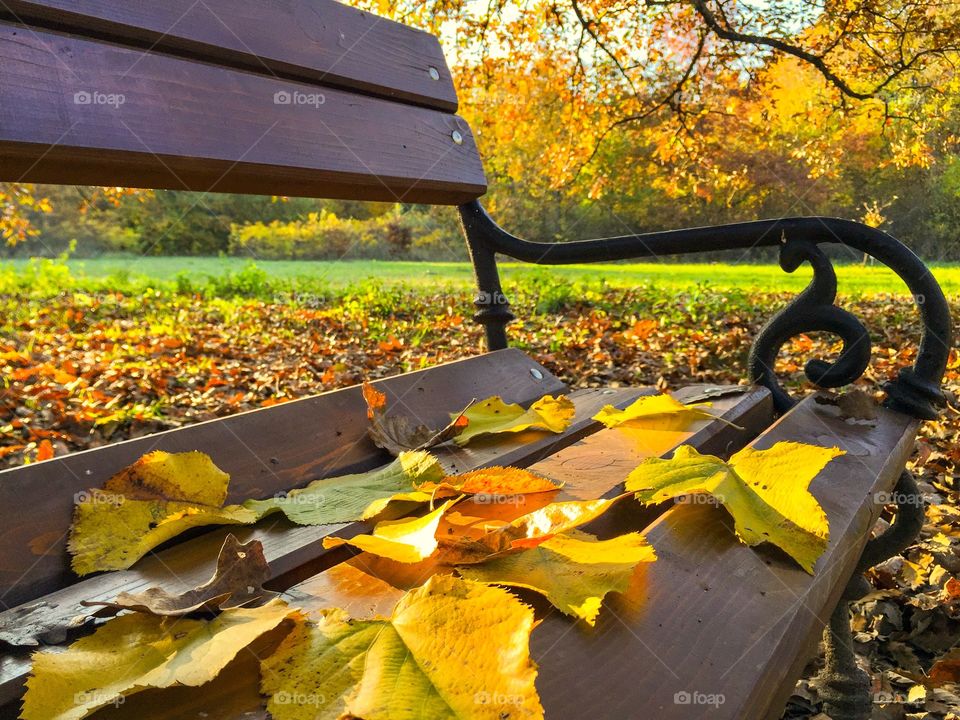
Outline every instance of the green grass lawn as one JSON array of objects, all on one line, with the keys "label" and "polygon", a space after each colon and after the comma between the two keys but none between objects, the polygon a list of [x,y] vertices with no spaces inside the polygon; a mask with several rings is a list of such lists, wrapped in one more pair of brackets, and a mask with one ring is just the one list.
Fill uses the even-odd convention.
[{"label": "green grass lawn", "polygon": [[[753,289],[795,291],[804,288],[812,273],[805,267],[790,275],[774,265],[631,263],[540,267],[519,263],[502,263],[501,268],[505,283],[515,280],[534,280],[540,272],[590,284],[604,283],[619,288],[649,285],[670,290],[681,290],[701,285],[716,289]],[[472,283],[472,272],[469,263],[445,262],[370,261],[259,261],[255,264],[272,279],[285,280],[303,279],[313,284],[322,283],[336,289],[375,279],[388,285],[469,287]],[[113,277],[126,281],[173,280],[181,274],[199,280],[241,272],[251,261],[240,258],[192,257],[105,257],[96,259],[70,259],[67,264],[75,278],[99,281]],[[905,285],[890,271],[880,266],[837,265],[841,293],[906,293]],[[960,291],[960,265],[937,265],[932,270],[947,293]],[[0,268],[22,268],[27,260],[0,262]]]}]

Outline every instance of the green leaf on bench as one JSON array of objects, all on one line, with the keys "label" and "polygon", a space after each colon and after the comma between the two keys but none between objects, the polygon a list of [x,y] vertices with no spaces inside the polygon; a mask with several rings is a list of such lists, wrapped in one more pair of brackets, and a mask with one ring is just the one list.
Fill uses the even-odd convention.
[{"label": "green leaf on bench", "polygon": [[264,500],[248,500],[242,506],[255,512],[261,517],[274,512],[282,512],[293,522],[303,525],[316,525],[348,522],[372,516],[366,510],[372,503],[387,500],[396,495],[415,491],[417,484],[440,481],[446,475],[435,457],[424,451],[402,452],[391,464],[367,472],[317,480],[300,489],[295,489],[277,497]]},{"label": "green leaf on bench", "polygon": [[826,515],[807,486],[832,459],[844,454],[843,450],[790,442],[779,442],[767,450],[744,449],[733,455],[728,463],[714,456],[702,455],[690,446],[680,446],[671,459],[650,458],[641,463],[626,479],[626,490],[636,493],[637,500],[650,504],[688,496],[708,494],[725,507],[734,518],[736,534],[745,544],[753,546],[766,542],[776,545],[792,557],[811,575],[814,564],[826,548],[829,532]]},{"label": "green leaf on bench", "polygon": [[[518,432],[531,429],[560,433],[567,429],[575,416],[575,408],[573,402],[565,396],[552,396],[546,395],[535,402],[526,410],[518,404],[506,404],[498,395],[472,405],[461,414],[468,419],[468,426],[453,438],[456,445],[465,446],[475,438],[482,436],[507,432]],[[450,415],[454,420],[457,415]]]},{"label": "green leaf on bench", "polygon": [[351,620],[343,610],[327,610],[319,619],[301,622],[273,654],[262,662],[261,689],[269,698],[267,709],[274,720],[314,720],[318,718],[358,717],[367,720],[501,720],[506,717],[529,720],[542,720],[543,712],[534,684],[537,672],[529,653],[529,637],[535,621],[532,610],[503,589],[445,576],[434,576],[423,586],[404,595],[390,620]]},{"label": "green leaf on bench", "polygon": [[480,582],[526,588],[543,594],[553,605],[566,614],[581,618],[593,627],[599,613],[604,596],[610,591],[625,592],[636,567],[641,562],[653,562],[656,558],[654,550],[639,533],[631,533],[601,541],[594,536],[574,530],[551,538],[534,548],[515,554],[501,555],[481,564],[457,567],[458,572],[467,579]]},{"label": "green leaf on bench", "polygon": [[711,407],[711,402],[685,405],[668,394],[655,395],[642,396],[622,410],[610,405],[605,406],[592,418],[610,428],[622,425],[641,429],[678,431],[687,429],[693,422],[706,419],[712,420],[718,417],[704,409]]},{"label": "green leaf on bench", "polygon": [[261,635],[277,627],[286,618],[296,612],[281,601],[275,600],[260,607],[227,610],[211,621],[182,618],[175,620],[143,613],[132,613],[109,620],[92,635],[78,640],[63,652],[44,651],[34,654],[32,675],[28,681],[22,716],[26,720],[74,720],[85,717],[99,708],[121,703],[123,697],[151,688],[164,688],[176,685],[198,686],[210,681],[244,648]]}]

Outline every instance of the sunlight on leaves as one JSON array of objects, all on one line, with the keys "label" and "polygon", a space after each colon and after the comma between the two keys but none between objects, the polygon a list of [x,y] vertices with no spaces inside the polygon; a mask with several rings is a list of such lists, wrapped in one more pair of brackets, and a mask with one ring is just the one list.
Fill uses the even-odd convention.
[{"label": "sunlight on leaves", "polygon": [[691,405],[685,405],[668,394],[640,397],[623,410],[619,410],[612,405],[605,406],[593,419],[599,421],[609,428],[624,425],[635,428],[651,430],[685,430],[694,422],[705,419],[716,419],[715,415],[707,411],[712,403],[699,403]]},{"label": "sunlight on leaves", "polygon": [[507,404],[497,395],[470,406],[463,414],[468,420],[468,427],[454,438],[454,442],[463,447],[475,438],[486,435],[510,432],[518,432],[529,429],[560,433],[567,429],[575,416],[575,408],[573,402],[565,396],[544,396],[532,404],[526,411],[519,404]]},{"label": "sunlight on leaves", "polygon": [[[367,720],[462,720],[543,719],[543,712],[534,684],[537,672],[529,654],[529,638],[534,622],[533,611],[503,589],[446,576],[434,576],[423,586],[404,595],[390,620],[352,620],[341,610],[327,610],[318,621],[303,621],[263,663],[262,692],[269,697],[267,708],[274,720],[322,720],[351,717]],[[303,703],[288,702],[289,698],[305,698]]]}]

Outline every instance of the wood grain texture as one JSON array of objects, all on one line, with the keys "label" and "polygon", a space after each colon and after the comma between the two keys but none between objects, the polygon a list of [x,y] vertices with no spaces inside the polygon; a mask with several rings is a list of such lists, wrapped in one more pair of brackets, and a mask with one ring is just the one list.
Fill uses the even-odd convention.
[{"label": "wood grain texture", "polygon": [[[366,407],[358,386],[258,410],[0,472],[0,600],[5,608],[20,604],[75,582],[64,545],[76,493],[102,485],[108,478],[151,450],[182,451],[201,449],[209,453],[216,464],[231,476],[228,503],[255,497],[268,497],[279,491],[304,485],[316,479],[374,468],[390,459],[367,438]],[[449,408],[462,408],[473,399],[500,393],[507,401],[528,404],[544,394],[565,392],[565,386],[545,369],[517,350],[505,350],[375,382],[393,402],[402,399],[427,425],[440,426],[448,420]],[[536,369],[544,378],[538,381],[529,370]]]},{"label": "wood grain texture", "polygon": [[159,52],[171,52],[268,75],[349,89],[453,112],[457,106],[456,92],[438,40],[432,35],[331,0],[273,0],[268,6],[257,0],[165,0],[159,3],[143,0],[6,0],[0,7],[0,16],[36,26],[58,28],[77,35],[105,38]]},{"label": "wood grain texture", "polygon": [[139,187],[446,204],[459,204],[482,195],[487,187],[478,151],[467,123],[456,115],[332,89],[327,89],[108,44],[0,23],[0,180]]}]

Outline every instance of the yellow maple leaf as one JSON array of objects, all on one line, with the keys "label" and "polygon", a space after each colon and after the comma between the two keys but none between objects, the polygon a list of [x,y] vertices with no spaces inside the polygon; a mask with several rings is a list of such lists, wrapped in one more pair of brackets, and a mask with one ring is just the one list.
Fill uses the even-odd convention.
[{"label": "yellow maple leaf", "polygon": [[92,635],[78,640],[62,652],[44,651],[34,654],[32,674],[28,680],[21,718],[25,720],[74,720],[85,717],[103,706],[120,704],[124,697],[149,688],[164,688],[176,685],[198,686],[210,681],[245,647],[261,635],[275,628],[286,618],[297,613],[281,601],[275,600],[261,607],[226,610],[213,620],[171,619],[138,612],[110,619]]},{"label": "yellow maple leaf", "polygon": [[578,617],[593,626],[599,613],[603,597],[610,591],[625,592],[636,565],[641,562],[653,562],[656,558],[654,550],[639,533],[631,533],[603,541],[586,533],[574,531],[552,537],[533,548],[517,553],[497,556],[481,564],[458,566],[458,572],[468,580],[527,588],[543,594],[552,604],[566,614]]},{"label": "yellow maple leaf", "polygon": [[575,416],[575,408],[571,400],[564,396],[544,396],[531,405],[526,411],[519,404],[506,404],[498,395],[472,405],[461,414],[468,419],[468,426],[453,439],[456,444],[463,446],[479,436],[509,432],[518,432],[529,429],[542,430],[560,434],[569,426]]},{"label": "yellow maple leaf", "polygon": [[543,712],[535,687],[536,669],[529,656],[529,638],[534,619],[532,610],[503,589],[447,576],[434,576],[423,586],[405,594],[389,620],[351,621],[343,610],[328,610],[316,621],[303,621],[263,663],[261,691],[269,697],[267,708],[274,720],[324,720],[349,717],[367,720],[495,720],[542,720]]},{"label": "yellow maple leaf", "polygon": [[456,501],[450,500],[431,512],[421,517],[382,521],[375,526],[372,534],[361,534],[348,539],[333,537],[324,538],[323,545],[326,549],[348,544],[370,553],[403,563],[413,563],[422,561],[431,555],[437,548],[436,532],[442,516]]},{"label": "yellow maple leaf", "polygon": [[605,406],[593,418],[609,428],[621,425],[650,430],[685,430],[694,422],[705,419],[716,419],[716,416],[705,409],[711,407],[711,403],[699,403],[691,405],[684,405],[668,394],[642,396],[621,411],[612,405]]},{"label": "yellow maple leaf", "polygon": [[809,484],[832,459],[845,454],[842,450],[791,442],[780,442],[765,450],[746,448],[732,456],[729,463],[711,455],[702,455],[689,445],[678,448],[671,459],[650,458],[641,463],[626,479],[626,489],[634,493],[641,502],[652,504],[691,494],[709,494],[725,507],[734,518],[736,535],[746,544],[752,546],[767,542],[777,545],[811,574],[816,561],[826,548],[829,535],[828,521],[823,510],[808,489]]}]

